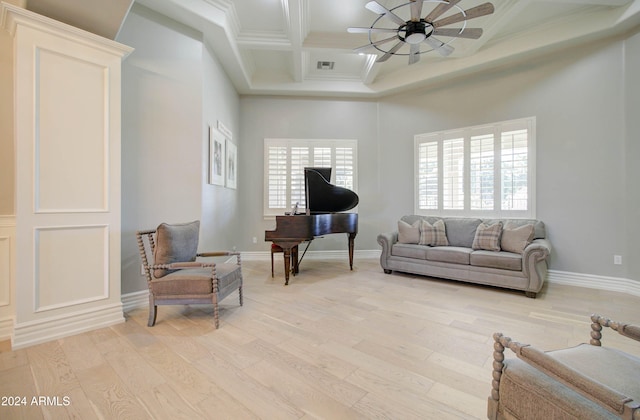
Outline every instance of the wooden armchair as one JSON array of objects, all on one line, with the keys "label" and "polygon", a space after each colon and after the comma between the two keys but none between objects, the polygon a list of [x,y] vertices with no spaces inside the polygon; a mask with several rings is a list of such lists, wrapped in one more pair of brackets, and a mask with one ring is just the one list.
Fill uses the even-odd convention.
[{"label": "wooden armchair", "polygon": [[[640,326],[618,323],[597,315],[592,315],[590,344],[581,344],[572,348],[543,352],[529,345],[520,344],[499,333],[495,334],[492,390],[488,402],[488,419],[617,419],[640,420],[640,358],[612,348],[601,346],[602,327],[608,327],[627,337],[640,341]],[[504,353],[505,348],[511,349],[519,358],[505,360]]]},{"label": "wooden armchair", "polygon": [[[158,305],[199,304],[213,304],[215,328],[219,327],[218,303],[232,292],[238,289],[240,306],[243,306],[243,283],[240,253],[223,251],[198,253],[199,220],[191,223],[177,224],[160,224],[157,229],[136,231],[136,236],[149,291],[149,312],[148,327],[155,325]],[[197,262],[196,257],[220,257],[223,256],[235,256],[236,263]]]}]

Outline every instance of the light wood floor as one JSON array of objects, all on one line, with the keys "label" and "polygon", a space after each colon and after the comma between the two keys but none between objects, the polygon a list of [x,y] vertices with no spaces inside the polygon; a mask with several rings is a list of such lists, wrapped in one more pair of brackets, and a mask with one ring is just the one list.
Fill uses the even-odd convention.
[{"label": "light wood floor", "polygon": [[[284,288],[281,259],[275,279],[271,279],[269,261],[244,261],[245,305],[239,308],[235,293],[222,302],[220,330],[212,329],[211,307],[160,307],[156,327],[146,328],[147,308],[129,312],[123,324],[15,351],[8,350],[6,342],[0,345],[0,395],[7,404],[9,397],[25,398],[26,406],[0,406],[0,419],[76,418],[81,419],[316,419],[450,419],[486,418],[486,402],[490,391],[493,333],[499,331],[523,343],[530,343],[547,350],[589,341],[589,315],[594,312],[625,322],[640,321],[640,297],[550,284],[534,301],[522,293],[407,275],[384,275],[376,259],[356,260],[353,273],[342,260],[304,261],[299,275]],[[608,330],[603,343],[640,355],[640,346]],[[50,397],[48,404],[32,404],[33,396]]]}]

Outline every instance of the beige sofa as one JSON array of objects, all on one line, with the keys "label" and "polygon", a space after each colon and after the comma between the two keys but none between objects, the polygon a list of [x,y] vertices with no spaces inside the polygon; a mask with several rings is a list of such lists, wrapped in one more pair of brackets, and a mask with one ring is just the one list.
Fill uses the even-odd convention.
[{"label": "beige sofa", "polygon": [[[488,399],[488,418],[492,420],[515,419],[619,419],[640,420],[640,358],[615,348],[602,346],[602,327],[608,327],[633,340],[640,341],[640,326],[615,322],[595,314],[591,318],[591,338],[589,342],[568,348],[544,352],[532,346],[518,343],[499,333],[494,334],[493,370],[491,395]],[[514,352],[518,358],[508,358],[504,354],[506,347]]]},{"label": "beige sofa", "polygon": [[524,291],[528,297],[535,298],[537,293],[542,289],[547,275],[547,263],[551,250],[551,245],[547,239],[545,226],[542,221],[526,219],[501,219],[447,218],[412,215],[402,216],[398,223],[398,230],[378,235],[377,239],[382,248],[380,263],[385,273],[389,274],[395,271],[488,285]]}]

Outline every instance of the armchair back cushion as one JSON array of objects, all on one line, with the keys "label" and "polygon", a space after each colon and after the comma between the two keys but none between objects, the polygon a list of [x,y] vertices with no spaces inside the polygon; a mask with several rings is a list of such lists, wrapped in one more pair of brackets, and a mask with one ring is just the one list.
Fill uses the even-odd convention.
[{"label": "armchair back cushion", "polygon": [[[158,226],[156,236],[156,241],[154,253],[154,265],[163,264],[169,264],[177,262],[186,262],[195,261],[199,242],[199,231],[200,221],[180,224],[171,224],[163,223]],[[174,270],[156,269],[154,272],[154,278],[162,278]]]}]

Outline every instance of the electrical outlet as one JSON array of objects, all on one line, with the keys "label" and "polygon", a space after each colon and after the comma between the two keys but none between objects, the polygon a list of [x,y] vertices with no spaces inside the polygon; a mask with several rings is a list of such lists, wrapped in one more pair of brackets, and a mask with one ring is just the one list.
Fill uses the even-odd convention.
[{"label": "electrical outlet", "polygon": [[252,240],[255,245],[257,242],[257,237],[253,237]]},{"label": "electrical outlet", "polygon": [[620,255],[614,255],[614,264],[617,265],[621,265],[622,263],[622,256]]}]

